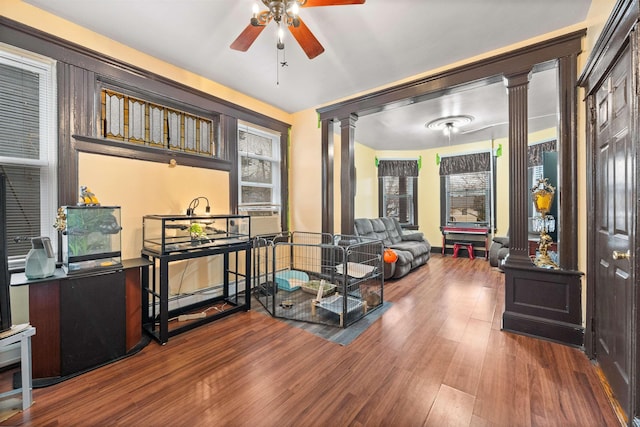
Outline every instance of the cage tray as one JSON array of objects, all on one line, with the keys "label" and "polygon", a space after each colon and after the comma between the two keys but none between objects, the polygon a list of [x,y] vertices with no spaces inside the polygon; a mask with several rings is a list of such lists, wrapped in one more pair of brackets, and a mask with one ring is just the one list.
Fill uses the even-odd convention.
[{"label": "cage tray", "polygon": [[[325,298],[315,303],[316,306],[337,314],[343,313],[343,296],[337,294],[332,296]],[[347,312],[351,312],[363,307],[363,302],[358,299],[353,297],[347,296]]]}]

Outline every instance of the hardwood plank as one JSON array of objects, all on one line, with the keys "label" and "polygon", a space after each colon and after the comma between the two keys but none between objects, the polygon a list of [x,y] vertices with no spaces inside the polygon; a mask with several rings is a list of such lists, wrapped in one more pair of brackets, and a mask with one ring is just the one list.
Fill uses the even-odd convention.
[{"label": "hardwood plank", "polygon": [[[0,424],[21,426],[88,425],[154,426],[158,425],[313,426],[461,425],[480,426],[587,425],[616,426],[618,422],[589,359],[578,349],[499,331],[499,322],[504,306],[503,274],[480,259],[472,260],[434,255],[429,263],[401,279],[385,282],[385,298],[394,304],[354,342],[344,347],[254,311],[242,312],[176,336],[163,346],[153,342],[135,355],[49,387],[34,390],[34,406]],[[11,373],[0,374],[0,384],[9,384],[3,376]]]},{"label": "hardwood plank", "polygon": [[443,383],[471,395],[475,395],[482,371],[490,330],[490,323],[479,321],[471,318],[465,329],[462,341],[463,345],[459,345],[448,369],[445,377]]},{"label": "hardwood plank", "polygon": [[471,420],[474,402],[474,396],[460,391],[443,384],[441,388],[431,411],[430,412],[425,425],[437,427],[446,426],[468,426]]}]

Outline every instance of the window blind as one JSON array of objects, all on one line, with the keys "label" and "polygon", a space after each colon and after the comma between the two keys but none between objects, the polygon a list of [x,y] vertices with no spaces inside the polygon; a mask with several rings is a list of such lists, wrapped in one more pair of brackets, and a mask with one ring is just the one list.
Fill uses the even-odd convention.
[{"label": "window blind", "polygon": [[446,176],[447,194],[447,210],[449,217],[446,222],[459,223],[487,223],[489,220],[491,195],[490,172],[471,172],[473,173],[453,174]]},{"label": "window blind", "polygon": [[[0,50],[0,173],[6,176],[7,249],[10,263],[22,260],[31,248],[30,238],[45,235],[56,241],[57,234],[51,225],[56,213],[56,151],[55,112],[56,108],[54,62],[22,51],[18,52]],[[24,241],[15,242],[18,237],[24,237]]]}]

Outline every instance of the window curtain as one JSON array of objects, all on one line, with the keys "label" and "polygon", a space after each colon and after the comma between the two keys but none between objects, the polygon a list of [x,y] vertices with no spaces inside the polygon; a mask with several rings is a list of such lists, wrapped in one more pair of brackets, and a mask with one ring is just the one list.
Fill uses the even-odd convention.
[{"label": "window curtain", "polygon": [[490,165],[491,159],[490,151],[478,153],[446,157],[441,158],[439,174],[442,176],[457,174],[490,171],[491,167]]},{"label": "window curtain", "polygon": [[543,162],[543,152],[556,151],[556,140],[548,141],[528,146],[528,167],[541,166]]},{"label": "window curtain", "polygon": [[378,177],[390,176],[405,177],[417,177],[419,172],[418,161],[416,160],[380,160],[378,164]]}]

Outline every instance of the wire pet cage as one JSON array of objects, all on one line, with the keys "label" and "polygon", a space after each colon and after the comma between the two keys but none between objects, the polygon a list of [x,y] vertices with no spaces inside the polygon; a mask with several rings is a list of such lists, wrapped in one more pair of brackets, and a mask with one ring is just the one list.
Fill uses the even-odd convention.
[{"label": "wire pet cage", "polygon": [[271,238],[255,238],[253,248],[253,273],[254,295],[266,310],[274,317],[335,326],[346,327],[381,306],[383,302],[383,241],[352,236],[302,232],[291,232]]}]

